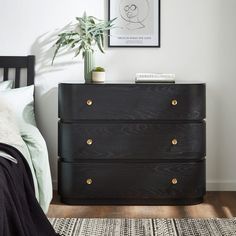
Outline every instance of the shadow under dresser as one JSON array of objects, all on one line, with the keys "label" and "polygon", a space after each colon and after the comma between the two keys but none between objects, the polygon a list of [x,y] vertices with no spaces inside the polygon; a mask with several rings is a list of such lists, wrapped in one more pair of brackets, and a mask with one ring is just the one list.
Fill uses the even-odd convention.
[{"label": "shadow under dresser", "polygon": [[79,84],[61,83],[59,87],[59,130],[58,134],[59,170],[58,188],[61,201],[67,204],[108,204],[141,205],[167,205],[196,204],[202,202],[206,189],[206,173],[205,166],[206,144],[205,106],[206,100],[205,84],[199,83],[151,84]]}]

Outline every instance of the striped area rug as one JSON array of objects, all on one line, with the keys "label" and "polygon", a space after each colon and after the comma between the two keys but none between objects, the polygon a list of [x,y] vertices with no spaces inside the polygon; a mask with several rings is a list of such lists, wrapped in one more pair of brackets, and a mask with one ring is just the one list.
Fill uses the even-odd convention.
[{"label": "striped area rug", "polygon": [[49,220],[53,226],[56,232],[63,236],[202,236],[200,235],[207,236],[236,236],[236,218],[226,219],[215,218],[213,219],[100,219],[88,219],[72,218],[68,219],[58,218],[50,218]]}]

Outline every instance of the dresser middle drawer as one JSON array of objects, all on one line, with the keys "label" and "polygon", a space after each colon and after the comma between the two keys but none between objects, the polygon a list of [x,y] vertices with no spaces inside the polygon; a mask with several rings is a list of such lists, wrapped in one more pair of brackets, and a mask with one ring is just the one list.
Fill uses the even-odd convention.
[{"label": "dresser middle drawer", "polygon": [[79,160],[97,159],[104,159],[108,160],[115,159],[131,159],[129,160],[136,159],[150,160],[157,159],[202,159],[205,155],[206,150],[205,143],[206,135],[205,126],[205,122],[193,123],[116,123],[67,123],[59,122],[59,156],[65,160],[71,162]]}]

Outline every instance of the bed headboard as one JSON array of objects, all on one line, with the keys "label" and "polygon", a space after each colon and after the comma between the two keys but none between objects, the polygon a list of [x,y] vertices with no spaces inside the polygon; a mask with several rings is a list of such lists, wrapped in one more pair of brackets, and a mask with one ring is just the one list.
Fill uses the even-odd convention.
[{"label": "bed headboard", "polygon": [[3,68],[3,80],[5,81],[9,79],[8,73],[9,75],[9,69],[15,68],[15,88],[19,88],[20,86],[20,78],[21,72],[20,74],[21,69],[26,68],[27,70],[27,86],[32,85],[34,84],[35,70],[35,56],[31,55],[27,56],[0,56],[0,69]]}]

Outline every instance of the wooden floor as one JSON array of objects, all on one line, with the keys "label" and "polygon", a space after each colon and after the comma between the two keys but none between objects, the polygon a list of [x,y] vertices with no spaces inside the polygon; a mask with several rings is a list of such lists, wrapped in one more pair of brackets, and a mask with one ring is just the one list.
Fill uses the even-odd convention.
[{"label": "wooden floor", "polygon": [[64,205],[60,203],[59,198],[56,193],[48,213],[48,217],[65,218],[69,218],[73,217],[78,218],[180,218],[184,217],[197,218],[206,218],[213,217],[228,218],[236,216],[236,192],[208,192],[205,198],[205,202],[202,204],[190,206],[72,206]]}]

